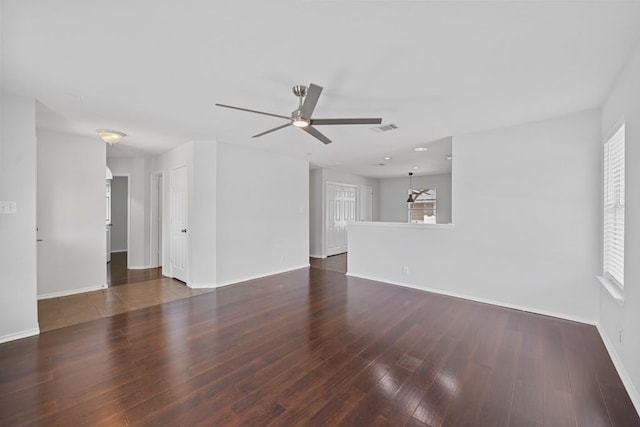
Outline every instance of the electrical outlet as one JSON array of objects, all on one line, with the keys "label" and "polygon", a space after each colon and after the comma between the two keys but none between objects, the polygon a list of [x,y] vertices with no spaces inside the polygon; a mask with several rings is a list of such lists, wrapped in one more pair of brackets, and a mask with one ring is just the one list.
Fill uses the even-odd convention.
[{"label": "electrical outlet", "polygon": [[403,266],[402,269],[402,275],[404,276],[408,276],[410,273],[409,266]]}]

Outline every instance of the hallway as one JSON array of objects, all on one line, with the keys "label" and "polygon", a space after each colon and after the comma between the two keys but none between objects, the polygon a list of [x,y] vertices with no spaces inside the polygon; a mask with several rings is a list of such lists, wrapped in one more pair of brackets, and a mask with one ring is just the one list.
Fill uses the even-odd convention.
[{"label": "hallway", "polygon": [[213,291],[215,289],[191,289],[181,282],[161,275],[161,268],[131,270],[127,269],[127,263],[126,252],[112,254],[112,261],[107,264],[107,278],[109,285],[107,289],[56,298],[47,299],[38,301],[38,316],[40,331],[43,332],[136,310]]}]

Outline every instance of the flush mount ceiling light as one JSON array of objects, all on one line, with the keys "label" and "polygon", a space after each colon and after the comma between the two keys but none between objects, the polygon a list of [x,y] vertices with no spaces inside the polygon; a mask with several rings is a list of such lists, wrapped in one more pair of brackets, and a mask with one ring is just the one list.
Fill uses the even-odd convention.
[{"label": "flush mount ceiling light", "polygon": [[423,152],[428,150],[428,148],[423,146],[418,147],[414,148],[414,151],[417,152]]},{"label": "flush mount ceiling light", "polygon": [[104,129],[98,129],[97,132],[103,141],[109,144],[113,144],[118,143],[127,135],[122,132]]}]

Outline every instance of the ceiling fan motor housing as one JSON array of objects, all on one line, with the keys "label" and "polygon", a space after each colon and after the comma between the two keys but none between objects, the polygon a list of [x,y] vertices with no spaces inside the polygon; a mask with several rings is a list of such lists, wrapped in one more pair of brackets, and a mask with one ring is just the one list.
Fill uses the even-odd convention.
[{"label": "ceiling fan motor housing", "polygon": [[306,96],[307,92],[307,86],[301,85],[294,85],[292,89],[293,93],[298,97],[302,98],[302,97]]}]

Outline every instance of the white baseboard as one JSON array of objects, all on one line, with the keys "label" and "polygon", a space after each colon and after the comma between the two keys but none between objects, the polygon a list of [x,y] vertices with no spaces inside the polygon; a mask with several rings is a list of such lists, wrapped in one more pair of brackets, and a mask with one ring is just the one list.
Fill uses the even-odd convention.
[{"label": "white baseboard", "polygon": [[309,254],[309,257],[314,258],[318,258],[323,259],[327,257],[320,255],[322,254]]},{"label": "white baseboard", "polygon": [[0,344],[3,343],[20,339],[32,336],[38,335],[40,332],[39,328],[35,328],[29,330],[23,331],[2,336],[0,336]]},{"label": "white baseboard", "polygon": [[128,266],[127,268],[132,270],[145,269],[155,268],[147,264],[147,266]]},{"label": "white baseboard", "polygon": [[631,400],[638,414],[640,414],[640,395],[635,387],[631,378],[617,352],[613,343],[598,322],[596,325],[598,331],[617,372],[620,377]]},{"label": "white baseboard", "polygon": [[585,318],[579,316],[575,316],[563,313],[558,313],[531,307],[507,303],[459,293],[447,291],[435,288],[419,286],[402,282],[390,281],[386,279],[348,273],[345,275],[394,285],[395,285],[424,291],[478,302],[531,313],[543,315],[586,324],[593,325],[597,325],[597,320]]},{"label": "white baseboard", "polygon": [[128,250],[126,249],[122,250],[111,250],[110,253],[119,253],[128,252]]},{"label": "white baseboard", "polygon": [[186,283],[186,284],[189,288],[196,289],[214,289],[217,287],[215,283]]},{"label": "white baseboard", "polygon": [[68,290],[57,292],[42,294],[38,295],[37,298],[39,300],[54,298],[68,296],[83,293],[95,291],[108,288],[108,284],[104,284],[92,287],[80,288]]},{"label": "white baseboard", "polygon": [[270,272],[262,274],[256,275],[247,276],[226,281],[217,283],[217,287],[229,286],[229,285],[247,281],[261,278],[272,275],[279,274],[300,269],[305,268],[309,268],[310,264],[308,263],[302,265],[284,269]]}]

